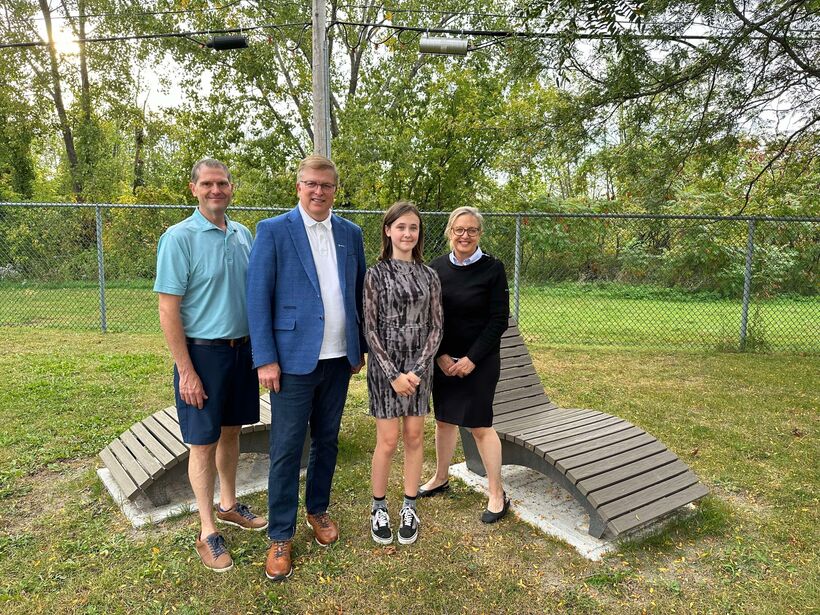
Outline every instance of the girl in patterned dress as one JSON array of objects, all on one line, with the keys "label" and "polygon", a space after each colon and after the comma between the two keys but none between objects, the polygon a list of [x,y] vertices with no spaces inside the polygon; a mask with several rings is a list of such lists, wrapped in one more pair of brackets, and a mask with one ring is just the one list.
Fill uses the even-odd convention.
[{"label": "girl in patterned dress", "polygon": [[442,337],[441,288],[437,274],[423,263],[423,227],[419,211],[412,202],[400,201],[391,206],[384,215],[382,230],[382,251],[377,263],[366,272],[364,291],[365,330],[370,356],[367,377],[371,413],[376,419],[376,445],[372,459],[371,478],[373,493],[371,520],[371,536],[378,544],[389,544],[393,538],[386,502],[386,492],[391,463],[401,430],[404,447],[404,501],[401,509],[398,542],[411,545],[418,536],[419,519],[414,505],[422,471],[424,417],[428,414],[432,376],[432,363]]}]

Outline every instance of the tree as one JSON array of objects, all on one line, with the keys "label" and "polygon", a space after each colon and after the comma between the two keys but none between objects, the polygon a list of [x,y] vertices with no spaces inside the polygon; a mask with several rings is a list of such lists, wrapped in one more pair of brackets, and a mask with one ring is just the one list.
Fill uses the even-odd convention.
[{"label": "tree", "polygon": [[[657,207],[675,198],[684,179],[706,159],[725,159],[749,152],[745,144],[754,143],[755,154],[740,159],[753,170],[739,177],[733,188],[740,192],[733,208],[736,213],[746,211],[756,189],[761,192],[776,188],[777,169],[797,165],[810,174],[817,173],[815,158],[820,136],[820,98],[818,92],[820,46],[816,34],[820,19],[812,2],[801,0],[778,3],[755,1],[739,6],[732,0],[627,3],[601,2],[582,3],[569,0],[557,3],[532,2],[525,11],[529,18],[566,31],[563,37],[525,49],[524,58],[537,59],[535,72],[570,81],[578,106],[593,109],[597,117],[614,118],[616,123],[598,127],[599,140],[625,128],[616,140],[598,141],[600,149],[623,148],[636,168],[630,174],[656,189],[646,192],[646,202]],[[653,165],[640,164],[641,153],[648,144]],[[587,37],[598,35],[604,22],[606,38],[595,40]],[[816,153],[807,158],[806,149]],[[519,59],[519,69],[527,61]],[[767,200],[764,193],[757,203]]]}]

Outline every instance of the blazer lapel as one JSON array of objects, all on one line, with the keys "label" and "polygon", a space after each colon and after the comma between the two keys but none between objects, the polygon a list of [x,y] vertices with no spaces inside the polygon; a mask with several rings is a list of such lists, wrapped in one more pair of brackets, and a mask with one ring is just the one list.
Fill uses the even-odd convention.
[{"label": "blazer lapel", "polygon": [[349,237],[339,217],[333,214],[331,220],[333,231],[333,236],[336,250],[337,264],[337,268],[340,287],[343,298],[345,294],[346,272],[346,261],[348,250]]},{"label": "blazer lapel", "polygon": [[320,294],[320,289],[314,261],[303,220],[297,207],[288,214],[288,229],[297,252],[306,273],[317,294]]}]

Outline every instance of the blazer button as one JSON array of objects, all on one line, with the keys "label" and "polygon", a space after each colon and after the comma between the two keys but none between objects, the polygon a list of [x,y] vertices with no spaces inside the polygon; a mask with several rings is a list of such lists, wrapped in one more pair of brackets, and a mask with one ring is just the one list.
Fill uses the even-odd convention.
[{"label": "blazer button", "polygon": [[322,320],[323,320],[323,316],[319,316],[319,319]]}]

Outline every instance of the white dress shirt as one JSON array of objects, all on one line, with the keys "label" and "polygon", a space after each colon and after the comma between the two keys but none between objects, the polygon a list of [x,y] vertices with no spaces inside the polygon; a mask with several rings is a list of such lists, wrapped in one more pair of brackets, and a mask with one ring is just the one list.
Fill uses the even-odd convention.
[{"label": "white dress shirt", "polygon": [[483,255],[481,248],[477,246],[476,251],[471,255],[463,261],[458,261],[453,250],[449,255],[451,263],[457,266],[466,266],[473,263],[478,261]]},{"label": "white dress shirt", "polygon": [[319,356],[319,360],[341,357],[347,354],[345,327],[346,322],[344,302],[338,274],[336,249],[333,233],[330,212],[326,219],[320,222],[310,217],[300,205],[299,209],[307,234],[318,278],[324,311],[324,328],[322,345]]}]

